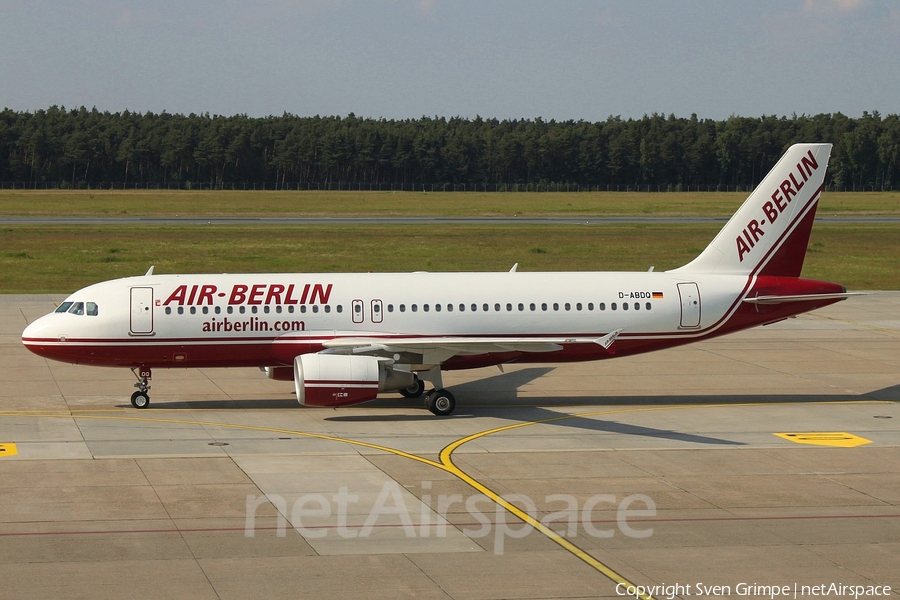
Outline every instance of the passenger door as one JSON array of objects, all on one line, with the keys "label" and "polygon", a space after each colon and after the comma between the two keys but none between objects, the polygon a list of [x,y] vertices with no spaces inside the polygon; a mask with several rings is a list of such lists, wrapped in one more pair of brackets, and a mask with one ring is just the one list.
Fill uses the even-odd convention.
[{"label": "passenger door", "polygon": [[130,290],[131,306],[130,321],[130,333],[134,335],[152,335],[154,326],[153,321],[153,289],[149,287],[132,287]]}]

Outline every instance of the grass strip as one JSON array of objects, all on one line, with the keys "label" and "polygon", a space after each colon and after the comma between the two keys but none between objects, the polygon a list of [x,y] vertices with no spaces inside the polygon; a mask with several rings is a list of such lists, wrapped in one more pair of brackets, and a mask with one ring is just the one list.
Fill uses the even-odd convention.
[{"label": "grass strip", "polygon": [[[243,272],[506,271],[517,261],[521,271],[646,270],[652,265],[659,271],[680,266],[695,257],[720,229],[717,224],[656,225],[652,224],[576,225],[442,225],[208,226],[197,225],[49,226],[12,225],[0,228],[0,293],[66,293],[102,280],[142,274],[153,264],[157,273]],[[897,224],[817,224],[813,231],[802,276],[842,283],[851,289],[900,289],[900,257]]]}]

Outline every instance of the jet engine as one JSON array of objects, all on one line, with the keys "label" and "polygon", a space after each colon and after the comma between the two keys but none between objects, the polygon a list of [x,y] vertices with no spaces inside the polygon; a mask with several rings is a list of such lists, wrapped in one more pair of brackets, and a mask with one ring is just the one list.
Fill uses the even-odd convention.
[{"label": "jet engine", "polygon": [[306,354],[295,357],[293,373],[298,402],[303,405],[314,406],[342,406],[355,404],[375,399],[379,392],[394,391],[413,387],[416,383],[414,373],[395,370],[385,360],[370,356],[360,356],[329,354]]}]

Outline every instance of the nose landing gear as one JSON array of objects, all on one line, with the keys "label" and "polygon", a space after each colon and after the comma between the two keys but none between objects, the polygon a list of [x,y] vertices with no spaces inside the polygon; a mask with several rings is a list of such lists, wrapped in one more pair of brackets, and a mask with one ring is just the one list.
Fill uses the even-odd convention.
[{"label": "nose landing gear", "polygon": [[135,408],[144,409],[148,407],[150,403],[150,398],[147,392],[150,388],[149,381],[151,378],[151,369],[142,367],[138,373],[137,368],[131,368],[132,372],[138,380],[133,386],[139,389],[131,395],[131,403]]}]

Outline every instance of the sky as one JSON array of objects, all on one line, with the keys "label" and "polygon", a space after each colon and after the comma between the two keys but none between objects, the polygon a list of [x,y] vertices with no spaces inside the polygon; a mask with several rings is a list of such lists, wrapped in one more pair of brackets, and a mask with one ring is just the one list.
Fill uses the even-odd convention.
[{"label": "sky", "polygon": [[0,0],[0,107],[30,112],[54,105],[112,111],[269,115],[330,115],[401,119],[425,116],[510,119],[603,120],[610,116],[634,119],[653,112],[722,120],[732,115],[747,116],[835,113],[858,117],[863,111],[900,114],[900,0],[289,0]]}]

